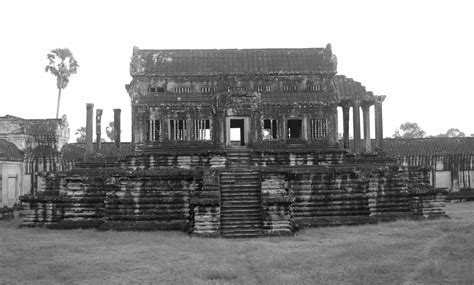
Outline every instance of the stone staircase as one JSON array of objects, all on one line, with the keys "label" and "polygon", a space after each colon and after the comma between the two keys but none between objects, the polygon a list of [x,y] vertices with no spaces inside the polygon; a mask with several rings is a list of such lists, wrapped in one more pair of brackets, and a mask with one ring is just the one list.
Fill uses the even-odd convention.
[{"label": "stone staircase", "polygon": [[246,149],[235,149],[227,151],[227,167],[230,168],[249,168],[251,165],[252,160],[250,151]]},{"label": "stone staircase", "polygon": [[220,172],[221,209],[221,235],[224,237],[234,238],[255,237],[262,235],[263,231],[262,211],[261,198],[260,174],[258,170],[254,170],[247,168],[229,168]]}]

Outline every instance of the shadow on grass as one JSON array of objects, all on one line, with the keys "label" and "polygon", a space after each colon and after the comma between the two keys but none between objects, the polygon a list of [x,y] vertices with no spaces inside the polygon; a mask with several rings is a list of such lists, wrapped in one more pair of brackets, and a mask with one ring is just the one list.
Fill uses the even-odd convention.
[{"label": "shadow on grass", "polygon": [[234,280],[238,278],[238,274],[233,272],[230,272],[226,270],[210,269],[212,270],[207,270],[203,273],[205,280],[214,281],[218,281],[216,282],[223,281],[230,281]]}]

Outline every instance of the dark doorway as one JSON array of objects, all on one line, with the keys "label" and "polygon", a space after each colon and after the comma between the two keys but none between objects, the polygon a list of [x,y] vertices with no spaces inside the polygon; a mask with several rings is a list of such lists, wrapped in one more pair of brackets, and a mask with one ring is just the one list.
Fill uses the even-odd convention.
[{"label": "dark doorway", "polygon": [[288,131],[288,138],[291,139],[301,139],[302,137],[302,120],[298,120],[294,119],[293,120],[289,120],[287,121]]},{"label": "dark doorway", "polygon": [[244,146],[245,146],[245,128],[244,119],[231,119],[230,122],[230,141],[231,145]]}]

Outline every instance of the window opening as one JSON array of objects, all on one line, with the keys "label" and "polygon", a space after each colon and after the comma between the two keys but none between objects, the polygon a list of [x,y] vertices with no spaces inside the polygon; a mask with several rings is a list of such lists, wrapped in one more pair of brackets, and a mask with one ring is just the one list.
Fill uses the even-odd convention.
[{"label": "window opening", "polygon": [[147,120],[146,132],[147,136],[147,140],[152,142],[153,141],[161,141],[162,139],[162,130],[161,121],[159,120]]},{"label": "window opening", "polygon": [[302,137],[302,120],[294,119],[287,121],[288,133],[288,138],[291,139],[301,139]]},{"label": "window opening", "polygon": [[211,140],[211,126],[210,121],[209,119],[205,119],[203,120],[194,120],[193,122],[194,138],[197,140]]},{"label": "window opening", "polygon": [[186,124],[186,120],[170,120],[170,140],[181,141],[182,141],[186,139],[186,132],[187,128]]},{"label": "window opening", "polygon": [[212,93],[216,92],[216,87],[213,87],[208,86],[204,87],[201,87],[200,90],[201,93]]},{"label": "window opening", "polygon": [[325,119],[311,119],[310,122],[310,128],[311,138],[313,139],[326,138],[327,136],[327,120]]},{"label": "window opening", "polygon": [[309,85],[308,87],[308,91],[321,91],[321,85],[319,84],[315,84],[317,85]]},{"label": "window opening", "polygon": [[257,91],[260,92],[270,92],[272,90],[271,85],[265,85],[263,86],[257,86]]},{"label": "window opening", "polygon": [[295,85],[284,85],[283,87],[283,91],[288,92],[293,92],[297,91],[297,86]]},{"label": "window opening", "polygon": [[263,139],[265,140],[278,139],[279,135],[278,128],[279,130],[279,125],[278,120],[266,119],[264,119],[263,124]]},{"label": "window opening", "polygon": [[191,87],[175,87],[175,93],[191,93]]},{"label": "window opening", "polygon": [[165,91],[163,87],[149,87],[148,89],[149,93],[163,93]]}]

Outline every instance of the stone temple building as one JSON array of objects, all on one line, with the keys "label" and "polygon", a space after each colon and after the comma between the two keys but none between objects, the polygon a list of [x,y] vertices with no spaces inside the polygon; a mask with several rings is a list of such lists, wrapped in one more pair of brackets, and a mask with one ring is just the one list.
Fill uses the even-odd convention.
[{"label": "stone temple building", "polygon": [[36,173],[44,171],[57,171],[62,170],[61,159],[62,157],[60,152],[62,148],[67,142],[69,138],[69,130],[66,116],[60,119],[25,119],[9,115],[0,117],[0,206],[11,206],[18,201],[19,196],[26,194],[34,193],[37,186]]},{"label": "stone temple building", "polygon": [[[292,49],[165,50],[142,50],[134,47],[130,68],[132,81],[125,87],[131,99],[132,117],[132,152],[125,154],[121,151],[120,137],[116,138],[117,156],[108,157],[95,153],[92,141],[93,112],[91,103],[87,108],[88,136],[83,160],[75,162],[68,171],[40,173],[42,183],[35,195],[23,196],[22,200],[29,209],[24,225],[46,225],[50,227],[96,227],[103,230],[110,229],[180,229],[196,235],[239,237],[291,234],[300,227],[366,223],[402,218],[420,218],[444,215],[443,196],[429,185],[429,171],[422,167],[403,167],[383,154],[382,102],[386,96],[376,96],[352,79],[337,75],[337,61],[329,44],[324,48]],[[374,105],[376,145],[372,147],[370,139],[370,107]],[[343,141],[338,141],[338,108],[343,112]],[[354,143],[349,144],[350,110],[353,114]],[[361,140],[360,109],[363,116],[365,140]],[[115,125],[120,128],[119,115]]]}]

